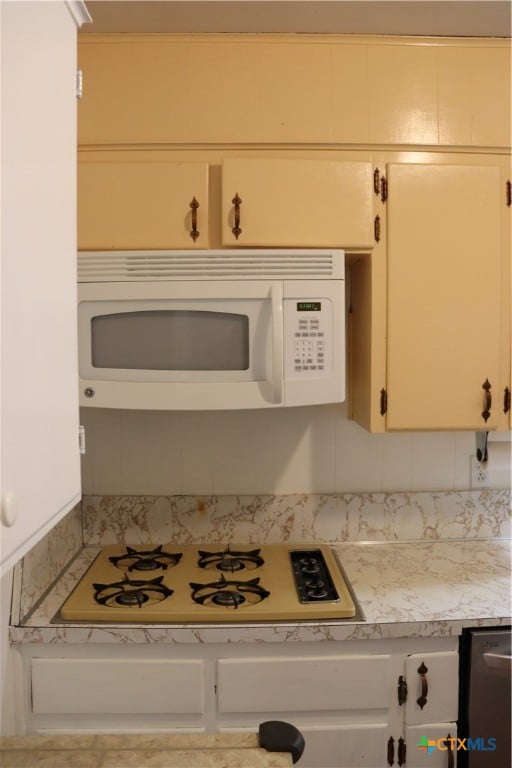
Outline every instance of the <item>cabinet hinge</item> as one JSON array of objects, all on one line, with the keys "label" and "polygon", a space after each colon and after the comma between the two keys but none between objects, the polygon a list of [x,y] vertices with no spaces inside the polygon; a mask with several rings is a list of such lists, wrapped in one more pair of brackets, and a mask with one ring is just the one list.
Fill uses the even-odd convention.
[{"label": "cabinet hinge", "polygon": [[406,679],[403,675],[400,675],[398,679],[398,702],[400,706],[406,703],[407,699],[408,691]]},{"label": "cabinet hinge", "polygon": [[507,180],[506,185],[506,204],[509,208],[512,204],[512,182],[509,180]]},{"label": "cabinet hinge", "polygon": [[81,99],[82,99],[83,95],[83,73],[81,69],[77,69],[76,74],[76,98]]},{"label": "cabinet hinge", "polygon": [[85,455],[86,451],[85,426],[79,426],[78,435],[79,448],[79,452],[81,455]]},{"label": "cabinet hinge", "polygon": [[382,416],[386,414],[387,413],[388,401],[387,391],[383,388],[382,388],[380,392],[380,415]]},{"label": "cabinet hinge", "polygon": [[402,766],[406,764],[406,744],[404,739],[401,736],[398,740],[397,757],[398,767]]}]

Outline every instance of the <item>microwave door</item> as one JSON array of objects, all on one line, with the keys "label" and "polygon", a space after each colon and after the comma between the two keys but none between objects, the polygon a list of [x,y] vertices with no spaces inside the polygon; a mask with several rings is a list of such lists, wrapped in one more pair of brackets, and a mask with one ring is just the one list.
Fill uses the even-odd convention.
[{"label": "microwave door", "polygon": [[266,407],[283,404],[283,283],[278,281],[229,281],[213,283],[194,282],[184,283],[109,284],[107,293],[104,285],[79,285],[79,351],[81,404],[98,407],[153,409],[200,410]]}]

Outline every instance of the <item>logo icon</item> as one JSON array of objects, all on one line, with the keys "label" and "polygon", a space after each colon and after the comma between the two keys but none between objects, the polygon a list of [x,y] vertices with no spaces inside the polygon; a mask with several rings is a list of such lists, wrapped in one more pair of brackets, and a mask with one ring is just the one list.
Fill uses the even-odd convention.
[{"label": "logo icon", "polygon": [[416,746],[420,748],[422,751],[426,751],[429,756],[437,747],[437,741],[428,739],[426,736],[422,736],[419,743]]}]

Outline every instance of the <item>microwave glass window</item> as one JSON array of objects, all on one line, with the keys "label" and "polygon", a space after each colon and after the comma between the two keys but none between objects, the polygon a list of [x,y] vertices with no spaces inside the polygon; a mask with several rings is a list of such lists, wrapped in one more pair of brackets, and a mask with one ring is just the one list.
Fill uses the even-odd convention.
[{"label": "microwave glass window", "polygon": [[95,316],[91,320],[92,364],[94,368],[184,371],[240,371],[249,369],[249,318],[242,314],[197,310],[154,310],[150,311],[135,311]]}]

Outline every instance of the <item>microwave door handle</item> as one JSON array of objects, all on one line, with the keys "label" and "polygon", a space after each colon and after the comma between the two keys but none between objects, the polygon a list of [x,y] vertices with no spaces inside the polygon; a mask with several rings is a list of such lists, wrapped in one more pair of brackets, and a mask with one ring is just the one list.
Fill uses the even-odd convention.
[{"label": "microwave door handle", "polygon": [[273,400],[275,404],[281,404],[283,400],[283,292],[281,283],[273,283],[271,287],[272,327],[272,368]]}]

